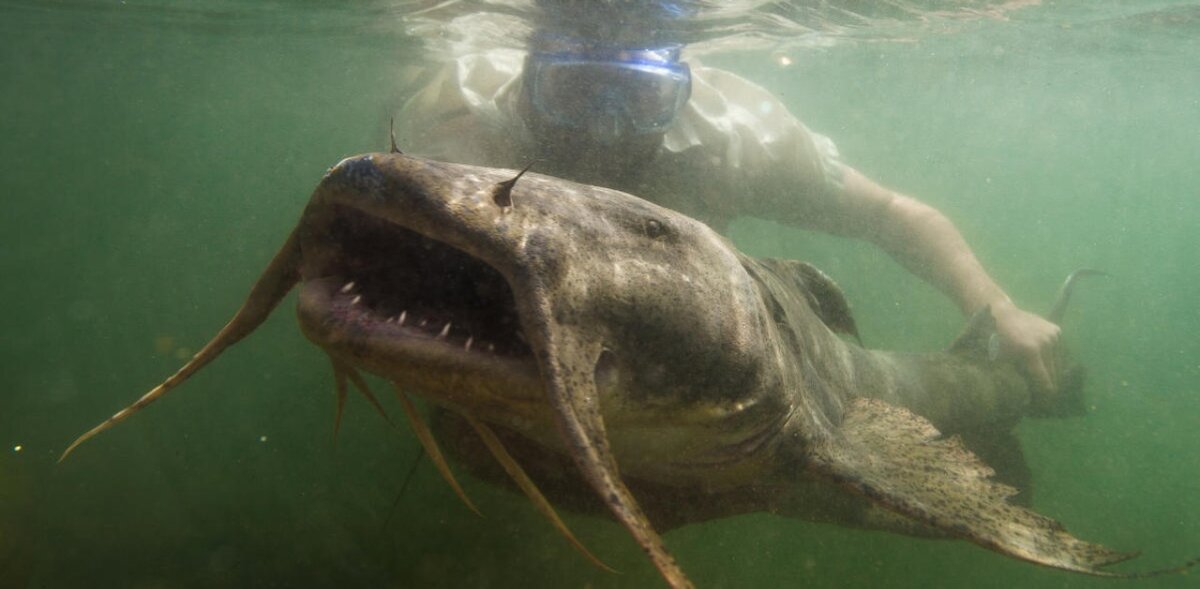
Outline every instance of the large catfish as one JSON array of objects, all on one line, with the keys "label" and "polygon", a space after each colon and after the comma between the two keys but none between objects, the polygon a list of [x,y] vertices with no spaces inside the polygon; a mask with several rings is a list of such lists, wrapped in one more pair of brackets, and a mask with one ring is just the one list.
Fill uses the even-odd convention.
[{"label": "large catfish", "polygon": [[[986,310],[975,316],[962,336],[944,353],[908,354],[866,350],[848,337],[857,335],[844,298],[833,281],[807,263],[751,258],[696,220],[624,193],[533,174],[435,162],[394,152],[345,158],[325,174],[296,227],[231,322],[180,371],[72,444],[67,452],[170,391],[260,325],[290,290],[299,285],[299,319],[304,334],[332,358],[339,405],[352,385],[377,404],[359,370],[390,381],[431,460],[465,501],[436,440],[485,478],[504,472],[584,554],[602,566],[570,533],[550,505],[607,513],[626,527],[672,587],[691,586],[656,530],[752,511],[928,536],[960,538],[1029,562],[1095,575],[1129,576],[1102,568],[1135,555],[1078,540],[1055,521],[1030,510],[975,452],[995,462],[1005,481],[1021,484],[1028,478],[1011,428],[1025,415],[1066,413],[1079,403],[1078,370],[1066,371],[1059,395],[1039,395],[1011,364],[995,357],[993,325]],[[435,429],[427,429],[407,394],[419,395],[435,406]]]}]

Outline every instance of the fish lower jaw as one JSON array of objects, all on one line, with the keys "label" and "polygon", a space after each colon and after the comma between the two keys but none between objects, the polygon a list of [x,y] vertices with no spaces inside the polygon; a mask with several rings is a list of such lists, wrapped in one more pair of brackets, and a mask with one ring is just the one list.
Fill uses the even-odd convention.
[{"label": "fish lower jaw", "polygon": [[532,354],[520,333],[511,334],[507,340],[474,333],[467,326],[455,325],[454,315],[443,310],[431,311],[417,307],[395,311],[371,305],[362,294],[355,291],[353,282],[334,277],[305,281],[300,290],[297,313],[304,333],[310,340],[338,356],[352,356],[372,364],[407,366],[417,362],[428,365],[466,369],[486,365],[515,372],[527,372],[530,366],[536,372]]}]

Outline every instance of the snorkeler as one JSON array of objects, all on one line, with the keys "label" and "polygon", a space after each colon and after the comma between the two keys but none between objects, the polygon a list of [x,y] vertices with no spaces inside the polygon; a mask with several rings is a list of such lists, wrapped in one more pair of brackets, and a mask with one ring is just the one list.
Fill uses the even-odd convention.
[{"label": "snorkeler", "polygon": [[932,206],[882,186],[840,160],[832,140],[808,130],[772,93],[726,70],[690,65],[682,59],[683,43],[672,37],[670,23],[686,16],[687,9],[679,2],[578,2],[541,0],[542,15],[524,51],[505,47],[461,54],[407,101],[397,118],[403,124],[406,150],[450,161],[519,169],[536,160],[535,171],[629,192],[697,218],[722,232],[736,216],[749,216],[868,241],[889,254],[905,268],[946,294],[968,317],[986,306],[994,317],[1004,353],[1015,358],[1044,392],[1056,390],[1055,350],[1060,331],[1055,324],[1018,307],[984,269],[952,222]]}]

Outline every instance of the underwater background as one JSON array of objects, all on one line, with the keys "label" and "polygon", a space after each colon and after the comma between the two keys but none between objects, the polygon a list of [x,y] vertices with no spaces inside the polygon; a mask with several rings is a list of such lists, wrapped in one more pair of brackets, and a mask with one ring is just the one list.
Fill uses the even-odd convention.
[{"label": "underwater background", "polygon": [[[168,376],[226,322],[290,230],[325,168],[350,154],[386,149],[388,119],[405,98],[402,70],[421,63],[422,49],[405,20],[429,2],[203,2],[0,1],[0,415],[0,587],[661,587],[663,582],[624,529],[609,521],[563,514],[578,536],[621,575],[591,567],[518,495],[461,477],[485,518],[466,510],[426,460],[399,493],[420,448],[406,428],[392,429],[364,403],[351,401],[335,444],[331,371],[323,353],[306,341],[285,311],[171,396],[55,464],[67,443]],[[1034,475],[1034,506],[1084,539],[1144,554],[1118,570],[1160,569],[1200,555],[1200,100],[1200,2],[1063,0],[1015,3],[1019,9],[920,15],[866,14],[871,3],[845,2],[864,13],[865,31],[703,56],[776,91],[808,126],[833,138],[847,162],[884,183],[933,204],[955,221],[985,265],[1021,306],[1044,311],[1069,271],[1093,266],[1113,275],[1084,283],[1065,321],[1065,337],[1089,372],[1089,416],[1025,421],[1017,429]],[[698,587],[1112,587],[1112,581],[1041,568],[958,541],[929,541],[753,514],[686,527],[665,535],[666,544]],[[963,321],[951,302],[867,245],[747,220],[734,224],[732,237],[746,253],[805,259],[826,270],[846,290],[868,347],[939,350],[955,336]],[[1135,581],[1138,588],[1196,587],[1197,573]],[[880,2],[888,9],[922,3]]]}]

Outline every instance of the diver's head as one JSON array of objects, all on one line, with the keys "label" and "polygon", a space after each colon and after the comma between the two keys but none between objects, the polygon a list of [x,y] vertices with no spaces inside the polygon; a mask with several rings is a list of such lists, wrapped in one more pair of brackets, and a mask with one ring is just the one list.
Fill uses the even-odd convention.
[{"label": "diver's head", "polygon": [[627,139],[645,135],[661,136],[675,119],[690,95],[691,77],[689,67],[679,59],[681,46],[676,44],[659,47],[620,47],[540,34],[535,40],[526,61],[524,87],[529,104],[527,116],[534,127],[568,129],[574,134],[599,145],[618,145]]},{"label": "diver's head", "polygon": [[524,72],[524,118],[545,157],[552,160],[584,157],[633,163],[650,159],[661,145],[663,135],[676,118],[690,96],[691,74],[687,64],[680,61],[681,44],[673,43],[647,45],[585,39],[578,36],[540,31],[532,36]]}]

